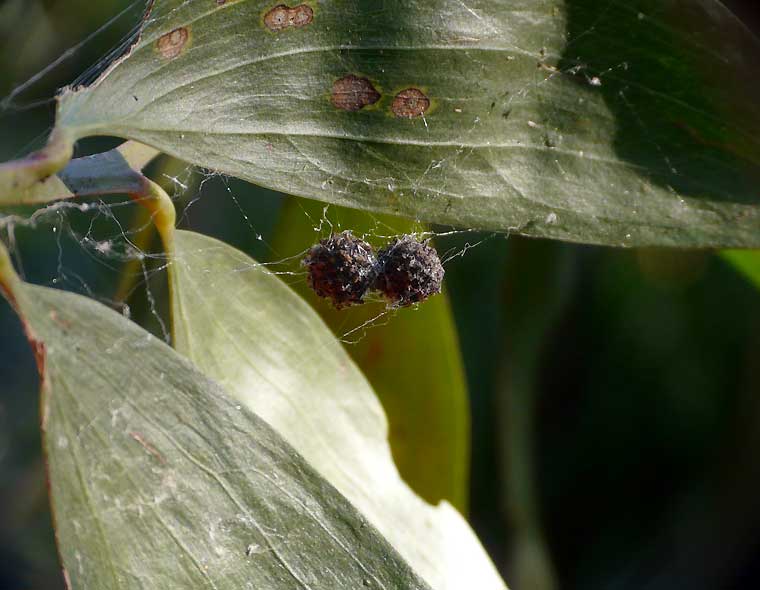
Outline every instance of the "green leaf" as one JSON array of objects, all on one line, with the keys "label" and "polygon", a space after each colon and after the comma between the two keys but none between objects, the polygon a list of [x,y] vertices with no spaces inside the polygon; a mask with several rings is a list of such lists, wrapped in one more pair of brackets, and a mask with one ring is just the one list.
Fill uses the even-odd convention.
[{"label": "green leaf", "polygon": [[488,590],[505,588],[490,560],[463,518],[446,501],[434,508],[415,495],[400,478],[392,460],[387,440],[387,425],[383,411],[369,384],[333,335],[311,307],[276,276],[244,254],[212,238],[179,230],[174,237],[174,263],[169,267],[173,296],[173,327],[176,347],[244,404],[273,426],[299,453],[356,506],[428,583],[438,590],[473,588]]},{"label": "green leaf", "polygon": [[[368,210],[402,215],[425,221],[617,246],[760,247],[760,208],[756,190],[760,160],[760,88],[754,83],[760,44],[717,0],[612,0],[601,8],[596,0],[462,0],[306,1],[289,14],[298,25],[270,31],[275,0],[156,0],[139,42],[92,87],[68,91],[61,97],[58,126],[67,137],[107,134],[136,139],[191,162],[297,195]],[[431,103],[423,117],[396,117],[399,105],[423,107]],[[423,95],[414,105],[397,97],[403,90]]]},{"label": "green leaf", "polygon": [[363,588],[428,589],[367,521],[259,417],[239,405],[177,353],[120,315],[91,300],[72,294],[24,284],[12,274],[7,256],[0,251],[0,285],[19,312],[36,353],[43,383],[42,420],[56,530],[68,586],[75,589],[211,588],[224,589]]},{"label": "green leaf", "polygon": [[[432,504],[444,498],[466,514],[469,479],[470,436],[469,403],[456,329],[446,294],[431,298],[419,307],[396,310],[383,317],[385,302],[373,303],[337,311],[326,300],[318,298],[304,281],[294,281],[292,287],[314,307],[338,338],[345,338],[349,343],[345,348],[370,382],[388,417],[389,439],[395,462],[403,478],[418,494]],[[322,219],[322,205],[314,201],[292,198],[285,205],[271,245],[274,252],[291,253],[304,251],[319,240],[314,231],[315,221]],[[363,235],[378,248],[383,246],[382,239],[372,234],[397,235],[421,230],[419,225],[404,219],[387,216],[373,216],[351,209],[331,207],[327,214],[336,231],[349,228],[357,235]],[[366,324],[368,329],[357,329]]]},{"label": "green leaf", "polygon": [[722,257],[726,260],[747,278],[751,282],[760,290],[760,251],[751,251],[730,250],[721,252]]}]

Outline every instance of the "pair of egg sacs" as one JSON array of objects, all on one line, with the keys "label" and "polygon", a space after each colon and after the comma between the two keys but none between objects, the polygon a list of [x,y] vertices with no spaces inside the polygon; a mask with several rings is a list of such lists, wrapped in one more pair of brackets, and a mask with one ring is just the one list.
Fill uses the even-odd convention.
[{"label": "pair of egg sacs", "polygon": [[302,262],[307,270],[307,282],[318,296],[329,299],[337,309],[363,303],[365,295],[371,291],[379,291],[395,307],[404,307],[423,301],[432,295],[440,292],[444,274],[444,270],[436,250],[425,241],[420,241],[411,235],[404,235],[395,239],[375,255],[372,247],[365,241],[353,235],[350,229],[324,239],[310,248]]}]

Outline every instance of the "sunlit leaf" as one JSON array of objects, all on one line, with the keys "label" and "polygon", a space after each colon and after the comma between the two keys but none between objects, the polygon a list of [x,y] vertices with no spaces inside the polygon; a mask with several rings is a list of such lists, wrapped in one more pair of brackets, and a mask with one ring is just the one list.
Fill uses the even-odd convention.
[{"label": "sunlit leaf", "polygon": [[[461,511],[466,511],[469,482],[469,404],[456,330],[447,295],[433,297],[417,308],[388,311],[384,302],[369,302],[365,305],[337,311],[327,301],[316,296],[304,281],[294,281],[292,287],[316,309],[337,337],[346,341],[346,349],[371,383],[388,416],[390,444],[395,462],[402,476],[418,494],[430,502],[446,499]],[[284,207],[271,246],[274,251],[284,253],[302,252],[328,233],[328,221],[336,232],[348,228],[380,248],[391,236],[423,230],[419,225],[401,218],[371,215],[343,207],[330,207],[323,222],[323,206],[317,202],[291,198]],[[321,234],[313,230],[319,225],[323,226]]]},{"label": "sunlit leaf", "polygon": [[74,589],[279,589],[308,588],[331,589],[384,588],[402,590],[428,588],[359,513],[262,420],[235,401],[173,350],[115,312],[81,296],[20,283],[10,271],[7,256],[0,252],[0,283],[21,316],[35,350],[43,384],[42,418],[56,531],[68,586]]},{"label": "sunlit leaf", "polygon": [[755,82],[760,44],[717,0],[613,1],[600,6],[595,0],[387,0],[306,1],[286,9],[277,0],[156,0],[139,41],[128,56],[91,87],[65,93],[60,103],[58,129],[68,138],[104,133],[137,139],[183,159],[289,193],[370,210],[404,215],[420,220],[610,245],[760,246],[760,209],[757,190],[760,166],[760,92]]},{"label": "sunlit leaf", "polygon": [[724,259],[728,261],[759,289],[760,287],[760,251],[752,251],[730,250],[721,253]]},{"label": "sunlit leaf", "polygon": [[225,389],[269,423],[368,518],[409,563],[436,590],[475,588],[486,590],[503,589],[504,585],[466,521],[445,501],[435,508],[416,496],[400,478],[391,458],[385,415],[369,384],[331,332],[309,305],[276,276],[244,254],[212,238],[179,230],[174,237],[174,262],[171,267],[173,329],[176,347],[210,376],[219,380]]}]

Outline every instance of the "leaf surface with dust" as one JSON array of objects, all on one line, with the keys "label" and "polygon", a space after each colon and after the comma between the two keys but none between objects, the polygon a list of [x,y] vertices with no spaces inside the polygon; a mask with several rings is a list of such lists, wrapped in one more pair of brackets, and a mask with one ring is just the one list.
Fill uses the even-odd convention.
[{"label": "leaf surface with dust", "polygon": [[174,240],[175,252],[169,275],[173,294],[172,311],[175,346],[241,402],[263,418],[368,518],[420,576],[437,590],[459,590],[465,588],[491,590],[506,588],[476,537],[460,514],[445,501],[434,508],[415,495],[400,478],[391,456],[385,415],[372,389],[343,348],[312,308],[282,281],[246,255],[215,239],[185,231],[177,231]]},{"label": "leaf surface with dust", "polygon": [[372,0],[306,1],[272,20],[278,0],[156,0],[138,43],[93,86],[62,95],[57,123],[70,138],[101,134],[133,138],[193,163],[299,196],[433,222],[583,242],[623,246],[760,247],[760,139],[760,88],[755,83],[760,44],[717,0],[612,0],[601,5],[597,0]]},{"label": "leaf surface with dust", "polygon": [[[365,305],[337,310],[326,300],[318,297],[305,281],[292,281],[292,288],[315,308],[336,336],[346,341],[345,348],[370,382],[388,417],[390,444],[395,462],[404,480],[420,495],[433,504],[444,498],[462,512],[468,511],[470,439],[469,400],[455,323],[447,294],[434,296],[417,307],[388,311],[385,302],[369,298]],[[303,251],[327,235],[324,231],[319,235],[314,231],[317,220],[323,221],[323,206],[315,201],[290,198],[283,208],[271,244],[275,252],[290,253]],[[403,218],[373,215],[342,207],[329,207],[326,218],[335,232],[350,228],[355,235],[365,237],[377,250],[386,245],[392,235],[422,231],[421,226]],[[321,222],[323,231],[328,224]]]},{"label": "leaf surface with dust", "polygon": [[290,590],[294,588],[427,590],[427,586],[351,504],[309,466],[273,429],[248,409],[242,407],[176,352],[114,311],[81,296],[22,283],[12,275],[7,257],[0,251],[0,276],[34,343],[43,382],[42,414],[56,533],[69,587],[79,590],[216,588],[220,590],[252,588]]}]

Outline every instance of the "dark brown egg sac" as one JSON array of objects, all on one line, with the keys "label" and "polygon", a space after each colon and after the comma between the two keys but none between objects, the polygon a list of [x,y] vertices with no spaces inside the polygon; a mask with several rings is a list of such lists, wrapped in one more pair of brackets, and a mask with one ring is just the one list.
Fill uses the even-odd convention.
[{"label": "dark brown egg sac", "polygon": [[420,302],[440,292],[445,272],[436,250],[425,241],[421,242],[411,235],[403,235],[378,252],[378,272],[372,288],[381,291],[394,307],[403,307]]},{"label": "dark brown egg sac", "polygon": [[363,303],[363,298],[375,279],[376,269],[376,260],[371,246],[348,231],[345,231],[322,240],[310,249],[302,262],[308,271],[307,282],[318,296],[329,299],[337,309]]}]

